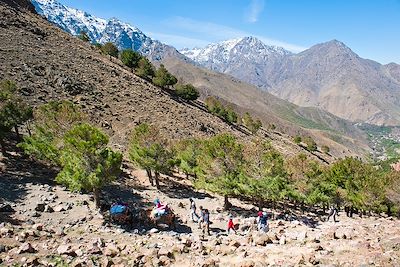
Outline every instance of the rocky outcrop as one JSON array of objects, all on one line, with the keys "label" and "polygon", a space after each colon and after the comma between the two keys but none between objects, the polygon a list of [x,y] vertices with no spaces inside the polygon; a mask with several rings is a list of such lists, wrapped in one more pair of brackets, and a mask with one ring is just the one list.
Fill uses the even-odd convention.
[{"label": "rocky outcrop", "polygon": [[0,3],[3,3],[13,8],[28,10],[29,11],[36,14],[36,12],[35,8],[31,2],[30,0],[0,0]]}]

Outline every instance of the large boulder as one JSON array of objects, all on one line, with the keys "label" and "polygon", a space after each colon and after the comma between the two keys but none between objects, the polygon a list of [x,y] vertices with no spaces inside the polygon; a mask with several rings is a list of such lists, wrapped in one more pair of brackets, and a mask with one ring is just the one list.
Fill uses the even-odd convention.
[{"label": "large boulder", "polygon": [[29,253],[35,253],[38,251],[30,244],[32,243],[27,242],[22,244],[21,245],[18,250],[17,252],[18,254]]},{"label": "large boulder", "polygon": [[72,246],[67,244],[62,244],[64,245],[60,245],[57,249],[57,253],[61,255],[63,255],[76,256],[75,252],[72,248]]},{"label": "large boulder", "polygon": [[272,244],[273,242],[273,240],[267,235],[262,235],[260,236],[254,240],[255,244],[259,246],[266,246],[268,244]]},{"label": "large boulder", "polygon": [[103,254],[107,256],[114,257],[118,255],[119,254],[119,250],[117,246],[113,244],[108,244],[104,249]]}]

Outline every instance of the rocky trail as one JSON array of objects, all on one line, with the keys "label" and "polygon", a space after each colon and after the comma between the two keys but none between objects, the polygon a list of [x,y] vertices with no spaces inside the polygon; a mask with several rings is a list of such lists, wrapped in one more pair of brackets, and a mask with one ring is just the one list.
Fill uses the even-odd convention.
[{"label": "rocky trail", "polygon": [[[1,158],[0,198],[2,203],[0,230],[0,266],[301,266],[305,265],[336,266],[400,266],[400,231],[398,219],[372,217],[348,218],[342,212],[338,218],[339,222],[327,222],[313,214],[302,214],[292,210],[291,220],[276,219],[282,211],[269,209],[270,217],[270,231],[265,234],[258,233],[255,226],[256,206],[232,198],[234,222],[239,225],[237,234],[227,234],[225,230],[227,225],[228,212],[222,211],[223,198],[203,191],[197,191],[191,186],[190,181],[177,177],[163,177],[160,190],[151,187],[143,171],[135,170],[125,163],[123,176],[113,184],[105,189],[104,198],[110,202],[118,200],[129,201],[139,208],[151,206],[154,199],[158,197],[161,201],[170,205],[178,216],[176,231],[139,224],[128,228],[113,224],[108,221],[107,212],[101,213],[96,209],[90,195],[73,193],[53,183],[55,173],[44,166],[36,166],[17,152],[12,152],[10,156]],[[211,227],[211,236],[204,236],[196,223],[189,219],[189,197],[193,197],[198,205],[210,210]]]}]

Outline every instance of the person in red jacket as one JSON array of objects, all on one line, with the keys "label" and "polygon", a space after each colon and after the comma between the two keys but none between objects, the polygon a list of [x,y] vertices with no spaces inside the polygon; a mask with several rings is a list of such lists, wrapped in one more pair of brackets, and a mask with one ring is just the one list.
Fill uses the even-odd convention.
[{"label": "person in red jacket", "polygon": [[227,231],[229,235],[230,231],[231,230],[236,234],[235,226],[233,222],[233,218],[231,214],[229,217],[228,226]]}]

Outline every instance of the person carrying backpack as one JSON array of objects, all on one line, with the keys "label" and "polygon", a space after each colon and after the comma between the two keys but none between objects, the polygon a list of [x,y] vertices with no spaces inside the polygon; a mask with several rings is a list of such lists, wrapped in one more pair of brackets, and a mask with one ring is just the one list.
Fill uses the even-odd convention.
[{"label": "person carrying backpack", "polygon": [[264,232],[264,233],[268,231],[269,230],[267,216],[267,212],[263,211],[265,212],[262,212],[262,214],[259,218],[258,229],[260,232]]},{"label": "person carrying backpack", "polygon": [[203,215],[203,228],[202,230],[204,235],[205,233],[206,232],[210,237],[210,226],[209,228],[210,222],[209,213],[208,209],[205,209]]},{"label": "person carrying backpack", "polygon": [[190,217],[193,222],[199,222],[197,221],[201,218],[197,215],[196,210],[196,205],[193,199],[192,198],[188,199],[190,200]]},{"label": "person carrying backpack", "polygon": [[205,211],[201,205],[199,208],[200,210],[200,214],[198,222],[198,228],[201,229],[202,229],[202,225],[204,218],[204,213]]},{"label": "person carrying backpack", "polygon": [[329,216],[328,214],[327,222],[332,216],[335,223],[337,222],[336,217],[337,213],[338,215],[338,211],[336,207],[337,206],[332,205],[330,209]]}]

